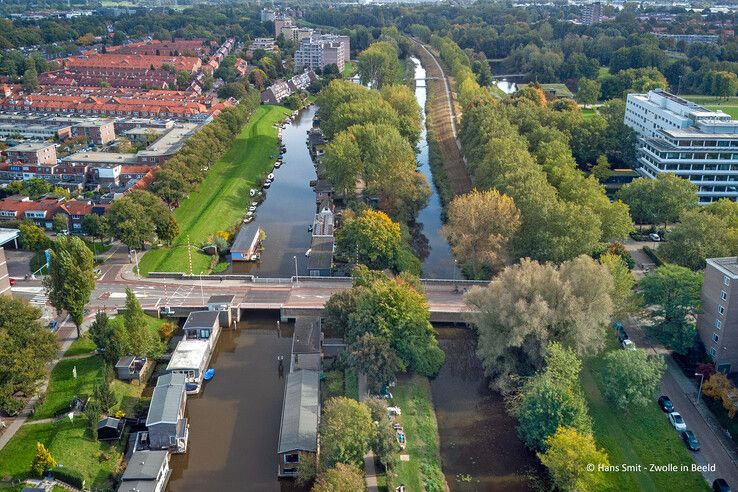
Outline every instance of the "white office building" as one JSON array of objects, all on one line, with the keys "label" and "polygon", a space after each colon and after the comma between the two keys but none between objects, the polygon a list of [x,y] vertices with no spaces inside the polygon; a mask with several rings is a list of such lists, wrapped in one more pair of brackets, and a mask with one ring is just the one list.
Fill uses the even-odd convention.
[{"label": "white office building", "polygon": [[655,178],[659,173],[667,172],[689,180],[699,187],[698,194],[700,203],[709,203],[722,198],[738,199],[738,121],[734,121],[730,116],[720,111],[713,111],[658,89],[645,94],[628,94],[624,122],[638,134],[637,171],[644,177]]}]

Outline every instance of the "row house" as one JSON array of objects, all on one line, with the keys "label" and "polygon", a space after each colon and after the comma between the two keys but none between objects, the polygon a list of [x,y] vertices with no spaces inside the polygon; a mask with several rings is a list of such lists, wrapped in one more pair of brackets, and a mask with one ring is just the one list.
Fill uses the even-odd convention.
[{"label": "row house", "polygon": [[152,40],[124,45],[116,47],[110,47],[106,50],[110,53],[163,56],[161,55],[177,56],[182,55],[187,52],[191,52],[201,58],[210,54],[211,45],[210,41],[205,38],[194,38],[192,39],[158,40]]},{"label": "row house", "polygon": [[185,71],[189,73],[194,73],[202,67],[202,62],[198,57],[176,56],[136,55],[109,53],[98,53],[96,54],[58,60],[62,65],[68,68],[120,68],[132,72],[149,70],[150,68],[159,69],[163,66],[172,66],[178,71]]},{"label": "row house", "polygon": [[0,182],[22,181],[37,178],[43,179],[57,186],[63,187],[72,190],[76,190],[81,189],[86,180],[88,169],[87,165],[76,165],[64,163],[49,165],[31,165],[14,162],[0,163]]},{"label": "row house", "polygon": [[30,197],[16,196],[13,196],[0,200],[0,220],[29,220],[39,227],[46,229],[51,229],[53,224],[53,218],[59,209],[62,202],[62,198],[53,198],[49,197],[36,201],[30,200]]}]

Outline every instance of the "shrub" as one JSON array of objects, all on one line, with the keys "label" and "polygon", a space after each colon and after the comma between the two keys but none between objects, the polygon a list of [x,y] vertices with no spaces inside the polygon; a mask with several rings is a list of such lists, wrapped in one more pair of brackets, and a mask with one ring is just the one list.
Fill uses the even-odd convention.
[{"label": "shrub", "polygon": [[57,468],[53,470],[53,475],[55,479],[76,488],[80,489],[84,489],[85,485],[85,480],[82,475],[78,472],[74,470],[67,468]]}]

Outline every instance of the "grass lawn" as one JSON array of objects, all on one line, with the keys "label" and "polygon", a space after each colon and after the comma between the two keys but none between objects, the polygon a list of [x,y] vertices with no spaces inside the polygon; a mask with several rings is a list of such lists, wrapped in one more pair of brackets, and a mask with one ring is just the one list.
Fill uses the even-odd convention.
[{"label": "grass lawn", "polygon": [[357,63],[353,62],[354,61],[350,61],[345,63],[344,68],[342,72],[342,76],[345,78],[350,78],[356,73],[357,67]]},{"label": "grass lawn", "polygon": [[[670,425],[655,401],[651,405],[626,413],[611,406],[604,398],[602,391],[606,383],[602,380],[603,361],[602,356],[586,360],[581,375],[582,382],[592,420],[596,442],[608,452],[610,464],[641,464],[645,468],[641,473],[615,472],[609,475],[612,481],[612,490],[632,490],[649,491],[672,490],[707,490],[707,485],[702,475],[696,472],[652,473],[647,470],[648,464],[690,464],[694,461],[677,433]],[[616,350],[614,340],[610,340],[608,349]]]},{"label": "grass lawn", "polygon": [[211,257],[199,252],[199,246],[207,240],[209,236],[239,223],[244,216],[250,202],[249,189],[256,186],[260,176],[269,172],[276,159],[269,156],[277,152],[277,130],[273,124],[284,119],[289,112],[285,107],[264,105],[259,107],[223,157],[216,162],[199,188],[186,199],[174,213],[180,227],[180,232],[171,247],[149,250],[140,261],[141,274],[146,274],[152,271],[188,271],[187,240],[189,236],[192,247],[193,273],[206,272],[210,269]]},{"label": "grass lawn", "polygon": [[738,119],[738,97],[734,96],[727,99],[718,99],[713,96],[697,95],[684,95],[683,98],[704,106],[711,110],[720,110],[728,114],[734,119]]},{"label": "grass lawn", "polygon": [[36,443],[41,442],[48,448],[58,464],[82,473],[86,480],[87,486],[99,490],[108,490],[110,477],[118,467],[122,454],[118,447],[91,440],[89,433],[89,427],[84,417],[76,417],[73,423],[66,419],[53,423],[25,424],[0,452],[0,469],[3,475],[11,475],[15,477],[27,477],[36,451]]},{"label": "grass lawn", "polygon": [[98,240],[93,240],[85,237],[83,240],[84,242],[93,253],[93,254],[98,255],[102,254],[106,252],[110,249],[111,245],[109,244],[102,243]]},{"label": "grass lawn", "polygon": [[87,333],[85,333],[79,338],[74,341],[67,350],[63,356],[67,357],[84,355],[88,355],[95,351],[96,349],[94,342],[92,341]]},{"label": "grass lawn", "polygon": [[445,481],[441,468],[440,449],[436,418],[433,406],[429,382],[427,378],[417,375],[398,378],[397,387],[393,388],[393,404],[401,408],[402,414],[399,418],[407,437],[407,448],[405,452],[410,455],[410,461],[400,461],[397,470],[396,483],[388,483],[388,489],[393,490],[398,484],[404,484],[408,490],[416,491],[429,490],[444,490]]},{"label": "grass lawn", "polygon": [[581,111],[582,116],[585,120],[588,119],[593,118],[597,113],[596,109],[590,108],[583,108],[579,111]]}]

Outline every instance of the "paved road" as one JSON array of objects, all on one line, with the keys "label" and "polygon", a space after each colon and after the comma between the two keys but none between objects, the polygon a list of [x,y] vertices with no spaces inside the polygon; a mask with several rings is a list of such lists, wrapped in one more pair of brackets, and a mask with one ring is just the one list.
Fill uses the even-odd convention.
[{"label": "paved road", "polygon": [[671,357],[669,351],[660,346],[651,344],[646,338],[640,325],[634,319],[626,323],[626,328],[631,339],[640,347],[649,349],[656,353],[664,354],[667,362],[667,369],[662,380],[661,387],[662,394],[669,396],[673,402],[676,409],[683,417],[689,429],[693,431],[701,444],[701,451],[692,454],[695,462],[699,465],[715,465],[716,470],[702,472],[706,479],[711,484],[715,478],[724,478],[734,489],[738,487],[738,467],[735,460],[738,450],[733,442],[725,436],[717,423],[713,421],[714,417],[703,405],[696,402],[697,386],[686,377]]}]

